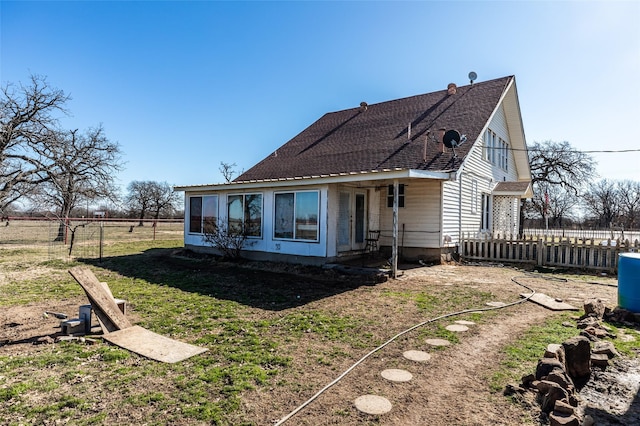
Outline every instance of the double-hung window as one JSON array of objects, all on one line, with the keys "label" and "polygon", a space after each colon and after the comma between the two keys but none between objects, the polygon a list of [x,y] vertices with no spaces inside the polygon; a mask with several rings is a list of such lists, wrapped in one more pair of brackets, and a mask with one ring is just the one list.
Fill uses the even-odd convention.
[{"label": "double-hung window", "polygon": [[274,231],[274,238],[279,239],[286,239],[312,241],[317,241],[319,234],[319,191],[299,191],[297,192],[284,192],[275,194]]},{"label": "double-hung window", "polygon": [[249,237],[262,237],[262,194],[236,194],[234,195],[229,195],[227,199],[228,225],[229,231],[243,234]]},{"label": "double-hung window", "polygon": [[218,208],[218,195],[212,195],[210,196],[193,196],[189,198],[189,233],[204,233],[211,232],[217,224]]},{"label": "double-hung window", "polygon": [[[405,203],[405,184],[398,184],[398,207],[404,207]],[[393,207],[394,199],[394,185],[388,185],[387,198],[387,207]]]}]

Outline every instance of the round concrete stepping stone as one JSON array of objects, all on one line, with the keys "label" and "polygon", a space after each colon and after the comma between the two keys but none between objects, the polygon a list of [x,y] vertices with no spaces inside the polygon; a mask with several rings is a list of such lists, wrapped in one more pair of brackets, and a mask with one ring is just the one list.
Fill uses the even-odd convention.
[{"label": "round concrete stepping stone", "polygon": [[476,323],[472,321],[462,320],[458,320],[454,322],[462,325],[467,325],[467,326],[471,325],[475,325]]},{"label": "round concrete stepping stone", "polygon": [[395,382],[405,382],[409,381],[414,377],[411,373],[405,370],[399,369],[386,369],[381,372],[382,377],[388,380]]},{"label": "round concrete stepping stone", "polygon": [[448,340],[444,339],[427,339],[425,342],[430,345],[433,346],[449,346],[450,344],[450,342]]},{"label": "round concrete stepping stone", "polygon": [[390,411],[392,407],[392,405],[389,400],[383,397],[375,395],[364,395],[357,398],[354,402],[356,409],[364,413],[377,415],[386,413]]},{"label": "round concrete stepping stone", "polygon": [[507,305],[503,302],[487,302],[486,305],[493,307],[503,307]]},{"label": "round concrete stepping stone", "polygon": [[452,324],[445,327],[448,331],[457,332],[464,332],[469,330],[469,327],[465,325],[457,324]]},{"label": "round concrete stepping stone", "polygon": [[428,353],[423,351],[414,350],[404,351],[403,355],[406,359],[418,362],[426,362],[430,360],[432,356]]}]

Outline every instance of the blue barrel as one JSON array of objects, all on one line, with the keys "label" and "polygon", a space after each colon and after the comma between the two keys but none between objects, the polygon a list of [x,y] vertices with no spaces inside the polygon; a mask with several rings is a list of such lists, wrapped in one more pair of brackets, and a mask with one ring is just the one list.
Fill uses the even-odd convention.
[{"label": "blue barrel", "polygon": [[635,313],[640,313],[640,253],[620,253],[618,261],[618,305],[622,308]]}]

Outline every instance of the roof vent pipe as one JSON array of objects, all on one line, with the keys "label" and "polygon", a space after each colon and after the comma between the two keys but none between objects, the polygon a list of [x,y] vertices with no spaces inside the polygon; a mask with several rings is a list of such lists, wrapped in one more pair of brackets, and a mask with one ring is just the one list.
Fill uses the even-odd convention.
[{"label": "roof vent pipe", "polygon": [[364,101],[360,103],[360,112],[363,112],[367,110],[368,108],[368,104]]},{"label": "roof vent pipe", "polygon": [[425,136],[423,150],[423,162],[426,163],[427,161],[427,146],[430,134],[430,129],[428,129]]},{"label": "roof vent pipe", "polygon": [[439,130],[438,141],[438,145],[442,153],[446,152],[444,142],[444,137],[446,130],[446,128],[440,128]]}]

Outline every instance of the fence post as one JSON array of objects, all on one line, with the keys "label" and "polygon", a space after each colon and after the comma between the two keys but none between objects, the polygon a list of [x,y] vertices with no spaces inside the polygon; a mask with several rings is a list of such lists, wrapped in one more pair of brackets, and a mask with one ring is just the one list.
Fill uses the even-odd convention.
[{"label": "fence post", "polygon": [[545,245],[542,238],[540,236],[538,240],[538,244],[537,257],[536,262],[538,266],[543,266],[543,257],[546,250]]}]

